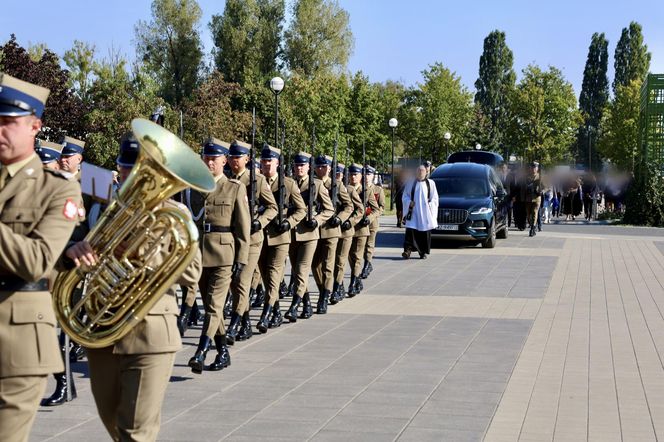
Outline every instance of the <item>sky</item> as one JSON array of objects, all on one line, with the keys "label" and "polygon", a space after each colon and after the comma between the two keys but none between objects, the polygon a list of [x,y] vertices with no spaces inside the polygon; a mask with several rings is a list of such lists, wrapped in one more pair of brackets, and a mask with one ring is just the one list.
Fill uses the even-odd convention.
[{"label": "sky", "polygon": [[[609,78],[613,77],[613,53],[622,29],[633,19],[642,25],[646,43],[652,55],[651,73],[664,73],[664,2],[659,0],[626,1],[546,0],[486,0],[464,1],[436,0],[338,0],[340,5],[349,12],[355,44],[348,68],[352,71],[362,70],[373,81],[398,80],[409,86],[421,82],[421,71],[439,61],[460,76],[464,84],[471,90],[477,77],[484,36],[496,28],[506,33],[507,42],[514,54],[514,66],[517,74],[530,63],[559,68],[579,93],[589,44],[593,32],[604,32],[609,41]],[[95,44],[99,55],[106,56],[111,48],[124,54],[131,60],[134,56],[134,27],[139,20],[150,20],[150,0],[115,0],[107,1],[73,0],[33,0],[28,8],[21,2],[4,1],[0,15],[0,43],[15,33],[20,44],[43,43],[60,55],[77,39]],[[200,28],[205,51],[209,55],[213,46],[208,25],[212,16],[223,12],[224,0],[198,0],[203,12]],[[294,0],[287,0],[289,6]]]}]

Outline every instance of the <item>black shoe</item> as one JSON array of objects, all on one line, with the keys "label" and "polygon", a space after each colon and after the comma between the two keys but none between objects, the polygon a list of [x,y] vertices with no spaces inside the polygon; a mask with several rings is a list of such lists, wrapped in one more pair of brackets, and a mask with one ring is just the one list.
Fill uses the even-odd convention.
[{"label": "black shoe", "polygon": [[265,291],[263,287],[263,285],[259,285],[256,290],[256,297],[254,301],[251,306],[252,309],[258,309],[262,307],[265,301]]},{"label": "black shoe", "polygon": [[357,281],[360,279],[353,275],[351,278],[348,291],[347,294],[349,298],[352,298],[358,294],[359,294],[359,291],[357,287]]},{"label": "black shoe", "polygon": [[82,359],[85,355],[85,349],[79,344],[75,342],[73,342],[71,347],[70,350],[69,355],[70,363],[75,363]]},{"label": "black shoe", "polygon": [[266,303],[263,307],[263,310],[259,320],[257,324],[257,328],[260,333],[265,333],[268,331],[269,325],[269,315],[272,309],[270,305]]},{"label": "black shoe", "polygon": [[248,296],[248,302],[250,306],[250,308],[252,308],[254,301],[255,303],[256,297],[256,290],[252,288],[250,288]]},{"label": "black shoe", "polygon": [[303,319],[307,319],[311,318],[312,315],[313,317],[313,311],[311,303],[310,298],[309,292],[305,292],[302,299],[302,313],[300,314],[300,318]]},{"label": "black shoe", "polygon": [[340,285],[336,282],[334,282],[333,286],[333,290],[331,294],[329,299],[329,303],[330,305],[334,305],[338,303],[341,299],[340,298],[340,292],[339,294]]},{"label": "black shoe", "polygon": [[356,282],[357,294],[358,294],[364,289],[362,279],[358,278],[356,278]]},{"label": "black shoe", "polygon": [[281,313],[278,301],[277,301],[273,307],[272,310],[272,315],[269,322],[268,327],[271,328],[277,328],[282,325],[283,321],[283,317]]},{"label": "black shoe", "polygon": [[529,237],[532,237],[536,235],[535,229],[533,228],[531,228],[529,232]]},{"label": "black shoe", "polygon": [[290,307],[284,316],[289,322],[293,323],[297,321],[298,309],[299,305],[302,300],[302,298],[294,294],[293,296],[293,300]]},{"label": "black shoe", "polygon": [[409,250],[404,250],[403,254],[402,252],[402,257],[405,259],[409,259],[411,254],[411,251]]},{"label": "black shoe", "polygon": [[368,277],[369,269],[368,271],[369,262],[365,260],[364,265],[359,277],[361,279],[365,279]]},{"label": "black shoe", "polygon": [[234,345],[238,335],[238,327],[240,324],[242,317],[236,312],[231,313],[231,321],[227,330],[226,336],[226,340],[228,345]]},{"label": "black shoe", "polygon": [[344,282],[342,281],[339,287],[339,301],[341,301],[345,298],[347,293],[344,285]]},{"label": "black shoe", "polygon": [[190,316],[191,311],[191,307],[188,307],[184,302],[181,307],[180,315],[177,320],[177,326],[181,337],[183,337],[188,327],[188,319]]},{"label": "black shoe", "polygon": [[213,371],[219,371],[231,365],[231,360],[229,352],[225,342],[225,336],[221,335],[215,335],[214,340],[217,354],[213,363],[208,366],[206,370]]},{"label": "black shoe", "polygon": [[206,335],[202,335],[199,341],[197,349],[194,356],[189,360],[188,365],[192,370],[192,372],[197,374],[201,374],[205,365],[205,359],[208,352],[213,341]]},{"label": "black shoe", "polygon": [[188,322],[188,326],[196,326],[203,315],[201,315],[200,309],[196,301],[194,301],[194,305],[193,306],[190,310],[189,318]]},{"label": "black shoe", "polygon": [[371,262],[368,262],[367,271],[367,278],[372,273],[373,269]]},{"label": "black shoe", "polygon": [[54,378],[56,379],[56,386],[55,390],[51,396],[42,400],[40,403],[41,406],[58,406],[67,402],[67,392],[69,387],[71,386],[71,400],[75,399],[77,396],[76,389],[73,381],[73,377],[70,377],[68,384],[66,374],[63,372],[54,374]]},{"label": "black shoe", "polygon": [[318,300],[316,313],[319,314],[326,314],[327,312],[328,296],[329,298],[330,292],[327,290],[323,290],[320,294]]},{"label": "black shoe", "polygon": [[427,255],[426,254],[420,253],[419,255],[420,259],[427,259]]},{"label": "black shoe", "polygon": [[238,334],[236,339],[239,341],[249,340],[253,335],[252,326],[250,317],[249,312],[245,312],[242,317],[241,326]]},{"label": "black shoe", "polygon": [[288,290],[288,288],[285,282],[285,281],[282,280],[279,287],[279,299],[282,299],[286,297]]},{"label": "black shoe", "polygon": [[226,319],[232,315],[232,298],[230,292],[229,292],[226,297],[224,305],[223,314],[224,319]]}]

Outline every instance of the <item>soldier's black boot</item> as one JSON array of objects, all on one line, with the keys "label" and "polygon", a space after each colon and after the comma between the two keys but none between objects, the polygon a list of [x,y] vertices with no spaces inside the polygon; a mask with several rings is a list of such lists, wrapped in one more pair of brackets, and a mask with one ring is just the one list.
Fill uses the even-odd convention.
[{"label": "soldier's black boot", "polygon": [[208,352],[213,341],[206,335],[202,335],[199,341],[197,349],[194,356],[189,360],[188,365],[192,370],[192,372],[197,374],[201,374],[205,365],[205,359]]},{"label": "soldier's black boot", "polygon": [[349,286],[347,294],[350,299],[360,293],[359,292],[357,288],[357,281],[360,279],[353,275],[351,275],[350,283]]},{"label": "soldier's black boot", "polygon": [[534,226],[531,226],[529,233],[529,237],[532,237],[536,235],[535,228]]},{"label": "soldier's black boot", "polygon": [[317,309],[316,313],[319,314],[326,314],[327,312],[328,296],[329,298],[330,293],[328,290],[324,290],[320,293],[317,304]]},{"label": "soldier's black boot", "polygon": [[368,277],[369,269],[368,271],[369,262],[365,260],[363,268],[359,277],[361,279],[365,279]]},{"label": "soldier's black boot", "polygon": [[259,320],[257,324],[257,328],[260,333],[267,333],[269,326],[269,315],[272,309],[272,308],[267,302],[263,307],[262,313]]},{"label": "soldier's black boot", "polygon": [[71,347],[70,350],[69,355],[70,363],[75,363],[82,359],[85,354],[85,350],[84,349],[81,345],[75,342],[73,342]]},{"label": "soldier's black boot", "polygon": [[228,345],[234,345],[235,342],[238,336],[238,327],[241,321],[241,316],[236,312],[231,313],[231,319],[226,335],[226,340]]},{"label": "soldier's black boot", "polygon": [[361,278],[357,278],[356,281],[356,289],[357,293],[355,294],[359,294],[362,291],[364,287],[363,288],[363,283]]},{"label": "soldier's black boot", "polygon": [[296,293],[294,281],[291,281],[288,286],[285,296],[286,297],[292,297]]},{"label": "soldier's black boot", "polygon": [[189,317],[190,317],[191,307],[187,306],[184,302],[181,307],[180,314],[177,320],[177,326],[182,338],[188,327]]},{"label": "soldier's black boot", "polygon": [[342,301],[346,296],[346,290],[344,284],[343,280],[339,286],[339,301]]},{"label": "soldier's black boot", "polygon": [[372,273],[373,269],[371,262],[369,260],[367,267],[367,278]]},{"label": "soldier's black boot", "polygon": [[190,313],[188,319],[188,326],[196,326],[203,315],[201,315],[200,309],[196,300],[194,300],[194,303],[191,309],[190,308]]},{"label": "soldier's black boot", "polygon": [[250,308],[253,308],[253,303],[255,302],[256,298],[256,290],[252,288],[250,288],[248,299],[249,299],[248,303],[249,303]]},{"label": "soldier's black boot", "polygon": [[251,320],[249,312],[245,312],[242,317],[241,326],[238,334],[236,339],[239,341],[249,340],[253,335]]},{"label": "soldier's black boot", "polygon": [[264,288],[262,284],[259,284],[256,290],[256,297],[254,301],[251,306],[252,309],[257,309],[262,307],[265,301],[265,292]]},{"label": "soldier's black boot", "polygon": [[56,381],[56,386],[55,390],[51,396],[42,400],[40,404],[42,406],[56,406],[64,404],[67,400],[67,392],[68,388],[71,388],[71,396],[73,401],[77,396],[75,386],[71,375],[68,381],[65,372],[53,374]]},{"label": "soldier's black boot", "polygon": [[213,371],[219,371],[231,365],[231,360],[229,352],[225,342],[225,337],[221,335],[215,335],[214,340],[217,354],[213,363],[208,366],[206,370]]},{"label": "soldier's black boot", "polygon": [[286,297],[288,290],[288,288],[284,280],[282,280],[279,287],[279,299],[282,299]]},{"label": "soldier's black boot", "polygon": [[309,292],[305,292],[302,299],[302,313],[300,314],[300,318],[303,319],[307,319],[311,318],[312,315],[313,317],[313,311],[310,298]]},{"label": "soldier's black boot", "polygon": [[302,300],[303,299],[299,296],[293,293],[293,300],[290,307],[284,316],[289,322],[293,323],[297,321],[298,309],[299,305]]},{"label": "soldier's black boot", "polygon": [[272,310],[272,315],[269,322],[268,327],[271,328],[278,328],[283,322],[283,317],[280,310],[279,301],[277,301],[273,307]]},{"label": "soldier's black boot", "polygon": [[224,305],[223,314],[224,319],[226,319],[231,316],[232,304],[232,298],[230,292],[228,292],[225,301]]},{"label": "soldier's black boot", "polygon": [[329,301],[329,305],[333,305],[337,304],[340,300],[339,288],[339,284],[335,281],[333,284],[333,290],[330,296]]}]

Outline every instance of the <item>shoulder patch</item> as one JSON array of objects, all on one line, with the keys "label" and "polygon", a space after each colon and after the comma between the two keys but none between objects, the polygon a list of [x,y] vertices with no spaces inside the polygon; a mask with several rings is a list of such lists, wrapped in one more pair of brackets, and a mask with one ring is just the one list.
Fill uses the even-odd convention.
[{"label": "shoulder patch", "polygon": [[78,210],[78,206],[74,201],[73,199],[69,198],[68,198],[65,203],[63,210],[63,214],[65,218],[69,220],[73,220],[77,218],[79,212]]}]

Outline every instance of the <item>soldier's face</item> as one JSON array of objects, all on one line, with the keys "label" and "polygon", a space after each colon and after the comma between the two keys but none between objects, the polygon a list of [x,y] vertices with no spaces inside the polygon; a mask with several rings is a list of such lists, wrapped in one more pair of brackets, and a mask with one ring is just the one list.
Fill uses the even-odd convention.
[{"label": "soldier's face", "polygon": [[77,173],[79,166],[82,161],[82,155],[78,154],[73,154],[75,155],[63,156],[60,159],[60,163],[61,169],[71,173]]},{"label": "soldier's face", "polygon": [[373,183],[374,175],[375,174],[367,173],[366,175],[366,179],[367,183]]},{"label": "soldier's face", "polygon": [[315,169],[316,176],[320,179],[322,179],[328,175],[328,167],[327,165],[323,165],[321,166],[316,166]]},{"label": "soldier's face", "polygon": [[336,179],[338,180],[342,180],[343,178],[343,173],[339,172],[337,173],[336,174]]},{"label": "soldier's face", "polygon": [[229,159],[229,165],[233,173],[237,173],[245,169],[247,163],[249,158],[245,155],[241,155],[243,156],[231,156]]},{"label": "soldier's face", "polygon": [[352,185],[356,185],[361,183],[362,178],[362,174],[360,173],[349,174],[349,180]]},{"label": "soldier's face", "polygon": [[272,177],[272,176],[276,175],[279,162],[277,159],[261,159],[261,170],[262,174],[268,177]]},{"label": "soldier's face", "polygon": [[308,162],[303,164],[294,164],[293,168],[294,170],[294,175],[298,178],[302,178],[308,174],[309,172],[309,166]]},{"label": "soldier's face", "polygon": [[223,174],[223,170],[225,165],[227,161],[226,156],[222,155],[220,156],[203,156],[203,160],[206,165],[213,176],[219,176]]},{"label": "soldier's face", "polygon": [[118,166],[118,170],[119,174],[118,178],[119,184],[123,184],[127,179],[130,173],[131,173],[132,167],[122,166]]},{"label": "soldier's face", "polygon": [[30,115],[31,116],[14,117],[0,116],[0,162],[4,164],[11,164],[28,158],[34,151],[34,143],[35,137],[41,129],[42,124],[40,119]]}]

